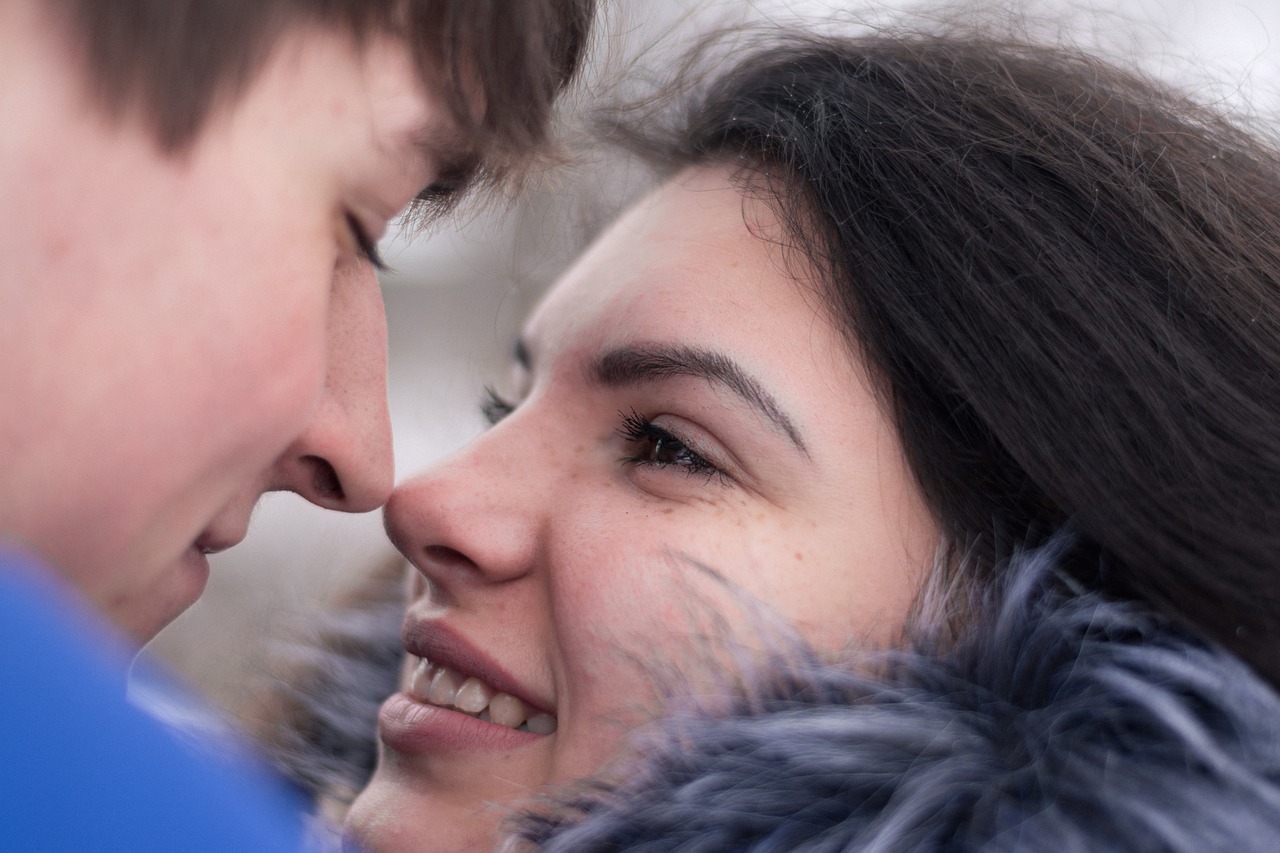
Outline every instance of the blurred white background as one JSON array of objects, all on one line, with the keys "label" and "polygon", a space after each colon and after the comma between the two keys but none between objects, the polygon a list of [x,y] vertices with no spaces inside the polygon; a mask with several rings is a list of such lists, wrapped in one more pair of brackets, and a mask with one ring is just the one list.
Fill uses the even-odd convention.
[{"label": "blurred white background", "polygon": [[[382,279],[390,334],[390,395],[398,479],[403,479],[462,445],[483,427],[477,404],[483,383],[504,377],[510,347],[524,314],[602,216],[621,205],[643,180],[607,164],[549,175],[517,203],[504,210],[472,215],[431,236],[408,240],[394,234],[383,242],[384,256],[396,270]],[[246,698],[272,637],[350,584],[355,577],[390,553],[378,514],[350,516],[318,510],[291,494],[264,498],[245,544],[215,559],[206,596],[148,648],[221,708],[234,708]],[[1113,0],[1095,13],[1058,1],[1023,7],[1033,21],[1049,15],[1065,23],[1076,42],[1100,45],[1123,60],[1137,61],[1154,73],[1191,88],[1198,100],[1252,103],[1251,112],[1266,118],[1280,105],[1280,3],[1275,0]],[[579,101],[586,104],[640,48],[657,40],[668,44],[725,17],[827,16],[852,4],[806,0],[787,2],[697,2],[693,0],[612,0],[599,35],[599,47]],[[892,19],[898,10],[918,7],[900,1],[861,9]]]}]

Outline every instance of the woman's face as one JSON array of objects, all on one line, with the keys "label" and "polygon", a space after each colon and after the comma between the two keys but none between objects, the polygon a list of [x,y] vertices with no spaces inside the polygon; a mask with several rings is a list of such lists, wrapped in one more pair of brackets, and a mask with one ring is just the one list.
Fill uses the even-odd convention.
[{"label": "woman's face", "polygon": [[514,381],[500,396],[493,428],[454,458],[398,488],[385,512],[389,535],[413,564],[402,691],[386,702],[380,716],[381,759],[376,775],[351,812],[348,828],[373,851],[446,850],[491,846],[495,823],[550,782],[566,782],[594,772],[618,752],[625,733],[655,710],[654,672],[684,672],[693,682],[713,683],[735,640],[749,648],[764,605],[821,648],[894,639],[935,551],[939,534],[905,461],[897,435],[876,401],[868,376],[825,311],[817,286],[779,243],[782,228],[767,203],[743,197],[720,166],[684,172],[621,218],[558,283],[531,317],[517,351]]}]

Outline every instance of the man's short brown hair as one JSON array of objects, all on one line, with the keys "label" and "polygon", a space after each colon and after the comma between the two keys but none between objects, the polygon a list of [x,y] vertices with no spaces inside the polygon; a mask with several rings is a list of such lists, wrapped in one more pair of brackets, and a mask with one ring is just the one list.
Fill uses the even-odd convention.
[{"label": "man's short brown hair", "polygon": [[[552,101],[577,70],[587,43],[596,0],[56,0],[55,12],[77,51],[82,51],[93,99],[112,116],[141,115],[165,151],[178,151],[193,141],[216,105],[235,99],[252,79],[281,34],[297,24],[313,23],[344,28],[361,38],[377,32],[390,32],[408,40],[426,84],[446,98],[458,123],[488,160],[500,164],[521,158],[545,139]],[[480,117],[469,108],[463,81],[478,83],[486,108]]]}]

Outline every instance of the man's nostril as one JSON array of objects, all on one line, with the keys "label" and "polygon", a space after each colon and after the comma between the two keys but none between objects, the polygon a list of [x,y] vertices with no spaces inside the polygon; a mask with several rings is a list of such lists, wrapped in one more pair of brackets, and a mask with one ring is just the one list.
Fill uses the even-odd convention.
[{"label": "man's nostril", "polygon": [[313,485],[318,496],[326,499],[339,500],[344,499],[344,491],[335,469],[328,461],[316,456],[306,456],[305,461],[312,467],[313,479]]}]

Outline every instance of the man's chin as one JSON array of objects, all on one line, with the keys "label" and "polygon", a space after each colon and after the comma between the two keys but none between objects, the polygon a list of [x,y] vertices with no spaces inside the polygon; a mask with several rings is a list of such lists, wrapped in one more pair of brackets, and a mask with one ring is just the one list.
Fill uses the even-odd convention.
[{"label": "man's chin", "polygon": [[183,552],[165,572],[163,582],[150,589],[137,600],[131,600],[112,614],[113,620],[135,647],[140,649],[152,640],[168,625],[195,603],[205,590],[210,572],[208,556],[193,544]]}]

